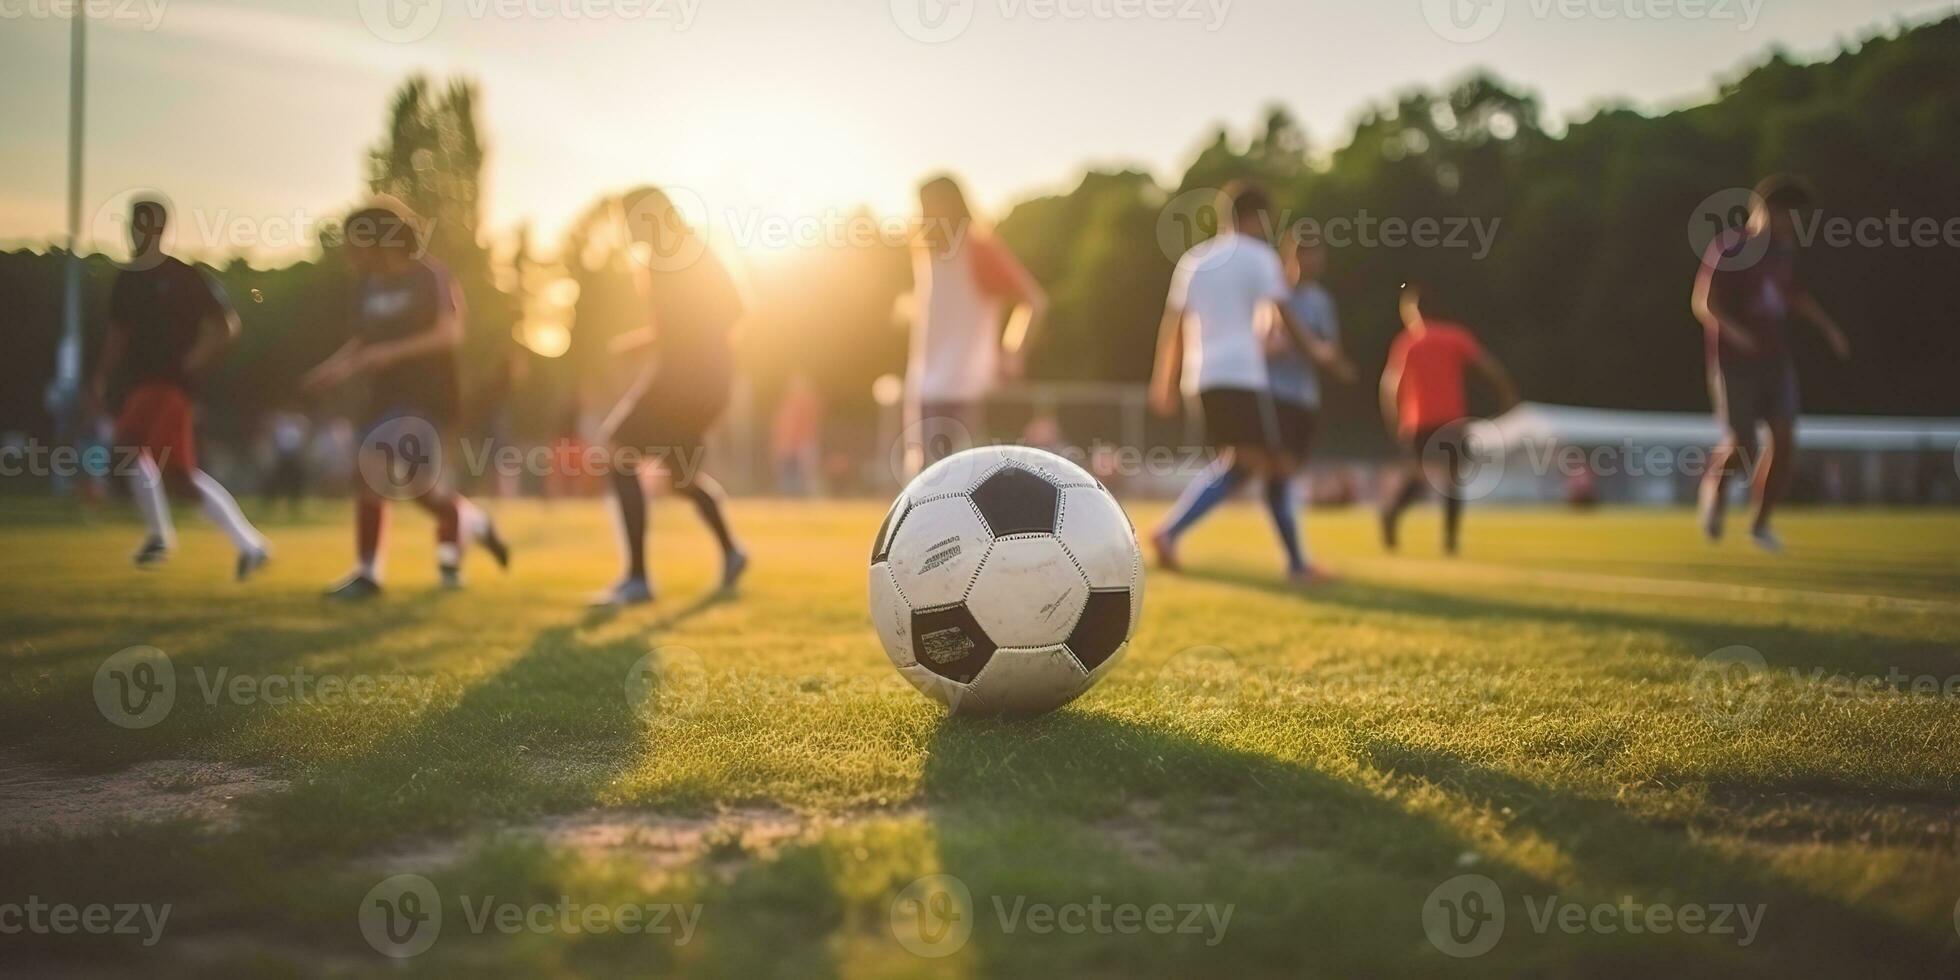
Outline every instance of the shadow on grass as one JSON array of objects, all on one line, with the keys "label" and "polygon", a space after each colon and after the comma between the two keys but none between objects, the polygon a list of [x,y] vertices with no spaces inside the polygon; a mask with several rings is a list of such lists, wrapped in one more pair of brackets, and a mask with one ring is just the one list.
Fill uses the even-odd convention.
[{"label": "shadow on grass", "polygon": [[1570,899],[1615,903],[1626,895],[1641,903],[1762,905],[1761,948],[1806,973],[1821,975],[1883,974],[1951,976],[1960,959],[1949,936],[1930,937],[1874,914],[1821,896],[1762,863],[1698,842],[1695,831],[1682,821],[1655,822],[1635,817],[1612,802],[1564,792],[1470,762],[1454,754],[1375,737],[1365,750],[1373,767],[1400,780],[1425,782],[1506,818],[1506,835],[1532,834],[1556,845],[1570,860],[1586,894]]},{"label": "shadow on grass", "polygon": [[1909,674],[1950,674],[1953,664],[1950,640],[1903,641],[1859,631],[1839,630],[1827,634],[1788,625],[1760,623],[1719,623],[1692,618],[1544,604],[1521,599],[1465,596],[1346,580],[1303,591],[1267,575],[1203,567],[1185,573],[1192,579],[1271,593],[1318,606],[1361,613],[1418,616],[1466,622],[1562,626],[1600,633],[1619,631],[1664,633],[1683,654],[1697,659],[1729,646],[1746,645],[1761,651],[1772,670],[1793,666],[1805,673],[1822,667],[1827,674],[1880,675],[1895,667]]}]

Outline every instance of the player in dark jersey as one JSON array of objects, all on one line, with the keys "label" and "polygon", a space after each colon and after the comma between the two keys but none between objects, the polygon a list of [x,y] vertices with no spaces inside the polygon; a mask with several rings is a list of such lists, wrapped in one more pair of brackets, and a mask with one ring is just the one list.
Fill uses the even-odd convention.
[{"label": "player in dark jersey", "polygon": [[1724,432],[1699,490],[1702,531],[1712,541],[1719,540],[1724,530],[1728,479],[1758,459],[1758,425],[1768,428],[1771,444],[1757,463],[1753,481],[1755,516],[1751,539],[1767,552],[1780,553],[1783,544],[1770,528],[1771,515],[1795,475],[1795,423],[1799,410],[1798,380],[1789,344],[1790,322],[1801,317],[1813,323],[1839,358],[1849,358],[1849,343],[1842,331],[1808,292],[1797,272],[1797,214],[1811,206],[1812,196],[1804,181],[1780,174],[1766,179],[1754,191],[1748,224],[1711,242],[1696,282],[1692,309],[1705,328],[1708,377],[1715,411]]},{"label": "player in dark jersey", "polygon": [[351,312],[353,338],[305,377],[304,387],[316,393],[358,377],[368,381],[356,488],[357,568],[328,591],[330,598],[365,599],[381,592],[379,557],[389,496],[408,496],[437,519],[437,567],[444,588],[459,588],[463,532],[489,551],[501,567],[508,567],[508,551],[486,514],[457,492],[446,462],[455,455],[444,438],[455,426],[459,404],[456,351],[463,338],[463,308],[455,285],[440,264],[422,254],[419,234],[401,206],[386,202],[353,213],[346,223],[347,250],[357,276]]},{"label": "player in dark jersey", "polygon": [[115,444],[136,450],[137,467],[132,494],[149,530],[133,559],[139,567],[151,567],[165,559],[176,543],[165,489],[198,498],[205,514],[224,531],[238,552],[234,575],[242,582],[264,565],[270,553],[266,543],[225,488],[196,465],[192,395],[193,381],[237,335],[240,321],[215,280],[161,251],[168,215],[163,203],[147,199],[134,202],[130,217],[132,260],[114,280],[108,331],[89,395],[96,411],[104,409],[110,379],[120,376],[125,390],[115,425]]},{"label": "player in dark jersey", "polygon": [[707,435],[727,405],[735,373],[731,331],[744,312],[742,297],[728,271],[662,191],[644,186],[621,197],[621,216],[638,259],[638,282],[650,308],[648,325],[613,342],[616,352],[652,345],[655,360],[605,422],[605,433],[616,464],[612,478],[619,519],[618,529],[626,566],[621,580],[594,602],[598,605],[616,606],[646,603],[653,600],[645,553],[647,510],[641,470],[654,463],[666,485],[691,500],[723,550],[722,588],[733,589],[749,562],[725,521],[723,488],[702,469]]}]

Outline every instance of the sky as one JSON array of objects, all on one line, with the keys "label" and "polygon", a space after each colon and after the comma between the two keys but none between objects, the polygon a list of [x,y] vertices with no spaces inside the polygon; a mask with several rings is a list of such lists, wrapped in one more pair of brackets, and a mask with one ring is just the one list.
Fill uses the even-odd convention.
[{"label": "sky", "polygon": [[380,137],[391,92],[411,71],[479,79],[489,144],[487,225],[500,234],[528,221],[546,246],[596,195],[646,181],[679,188],[689,208],[737,231],[740,247],[761,251],[829,228],[855,205],[902,215],[921,176],[951,169],[985,209],[1070,188],[1088,166],[1137,166],[1173,182],[1219,124],[1247,132],[1269,103],[1287,105],[1323,151],[1345,140],[1358,113],[1413,85],[1438,86],[1482,66],[1539,97],[1552,121],[1581,118],[1608,101],[1658,111],[1698,102],[1777,46],[1809,58],[1861,37],[1960,10],[1960,4],[1899,0],[254,0],[0,0],[0,247],[61,240],[65,231],[69,3],[90,10],[83,244],[120,251],[122,207],[133,192],[161,193],[175,206],[177,249],[203,259],[239,253],[259,263],[285,262],[311,252],[315,228],[361,197],[365,151]]}]

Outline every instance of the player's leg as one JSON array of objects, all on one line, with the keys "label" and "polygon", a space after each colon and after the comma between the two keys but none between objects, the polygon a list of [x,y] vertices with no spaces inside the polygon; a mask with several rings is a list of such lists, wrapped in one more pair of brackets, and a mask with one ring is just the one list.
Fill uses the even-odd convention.
[{"label": "player's leg", "polygon": [[1797,464],[1796,423],[1800,409],[1798,387],[1794,364],[1786,359],[1772,364],[1766,372],[1762,410],[1770,436],[1767,453],[1761,461],[1754,487],[1755,519],[1751,536],[1758,546],[1772,553],[1780,553],[1784,545],[1771,529],[1771,518],[1776,507],[1787,496],[1795,477]]},{"label": "player's leg", "polygon": [[162,467],[175,450],[156,428],[161,414],[160,385],[144,384],[129,392],[116,422],[114,437],[120,453],[133,451],[134,459],[130,471],[132,500],[146,527],[146,536],[131,558],[139,568],[152,567],[166,559],[176,542]]},{"label": "player's leg", "polygon": [[1256,453],[1266,441],[1266,430],[1259,414],[1257,395],[1248,390],[1217,389],[1200,392],[1198,403],[1208,444],[1216,455],[1210,464],[1193,478],[1151,539],[1159,566],[1170,572],[1179,569],[1176,551],[1178,539],[1239,489],[1250,476],[1243,454],[1248,449]]},{"label": "player's leg", "polygon": [[1385,478],[1383,504],[1381,514],[1381,526],[1385,548],[1393,553],[1399,546],[1399,523],[1405,511],[1420,497],[1424,481],[1419,447],[1425,443],[1425,436],[1419,433],[1411,444],[1404,446],[1401,457]]},{"label": "player's leg", "polygon": [[1454,425],[1437,437],[1450,440],[1444,451],[1441,495],[1443,514],[1443,551],[1446,556],[1455,556],[1458,551],[1461,520],[1465,508],[1463,466],[1470,449],[1467,438],[1467,431],[1462,425]]},{"label": "player's leg", "polygon": [[1267,506],[1285,549],[1289,579],[1305,584],[1317,576],[1308,556],[1298,522],[1299,506],[1295,491],[1296,479],[1311,451],[1314,420],[1312,412],[1302,406],[1280,405],[1278,411],[1280,436],[1284,451],[1279,460],[1279,471],[1268,476],[1264,486]]},{"label": "player's leg", "polygon": [[721,484],[699,467],[704,454],[696,452],[691,463],[672,461],[668,470],[670,487],[692,502],[700,518],[715,537],[723,555],[722,589],[733,589],[747,568],[748,556],[732,533],[725,514],[726,494]]},{"label": "player's leg", "polygon": [[1724,432],[1721,440],[1712,452],[1698,492],[1698,514],[1703,535],[1711,542],[1719,541],[1725,529],[1729,481],[1746,468],[1750,457],[1755,456],[1756,434],[1756,414],[1750,409],[1753,392],[1746,375],[1739,371],[1730,371],[1718,366],[1710,366],[1709,377],[1711,399],[1717,420]]},{"label": "player's leg", "polygon": [[361,447],[357,448],[354,486],[356,562],[353,571],[326,590],[329,598],[355,600],[372,598],[380,593],[382,575],[381,552],[387,521],[387,500],[368,480],[366,474],[386,470],[387,461],[378,457],[380,450],[363,438]]},{"label": "player's leg", "polygon": [[614,506],[615,530],[624,565],[621,580],[594,601],[594,605],[609,606],[635,605],[651,602],[654,598],[646,563],[647,502],[645,488],[640,479],[640,461],[635,453],[614,448],[616,462],[610,479]]},{"label": "player's leg", "polygon": [[266,540],[244,515],[232,494],[215,479],[201,469],[191,469],[188,474],[188,482],[200,501],[203,513],[226,534],[237,552],[235,576],[241,582],[248,579],[265,564],[269,557],[269,549]]},{"label": "player's leg", "polygon": [[175,546],[175,535],[161,469],[147,449],[137,452],[132,474],[131,490],[134,503],[146,526],[146,535],[132,559],[139,568],[152,567],[166,559]]}]

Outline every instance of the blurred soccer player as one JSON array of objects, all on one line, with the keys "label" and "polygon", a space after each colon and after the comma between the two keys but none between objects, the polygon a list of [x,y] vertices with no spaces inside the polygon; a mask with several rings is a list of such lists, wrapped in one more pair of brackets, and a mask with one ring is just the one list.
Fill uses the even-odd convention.
[{"label": "blurred soccer player", "polygon": [[606,421],[604,430],[616,464],[612,478],[625,571],[621,580],[595,601],[596,605],[620,606],[647,603],[654,599],[646,562],[647,500],[640,470],[654,463],[666,484],[693,502],[700,517],[716,537],[723,554],[722,589],[733,589],[748,565],[748,557],[736,542],[724,515],[725,495],[720,485],[703,470],[707,435],[727,407],[734,379],[733,329],[744,313],[744,302],[728,271],[670,199],[659,189],[644,186],[621,197],[622,217],[637,259],[636,274],[648,311],[648,325],[614,340],[616,353],[652,346],[654,360]]},{"label": "blurred soccer player", "polygon": [[1292,234],[1287,237],[1283,257],[1292,293],[1285,303],[1311,337],[1324,345],[1325,364],[1305,355],[1277,317],[1268,318],[1265,353],[1283,461],[1292,464],[1286,472],[1270,475],[1265,482],[1266,500],[1287,549],[1289,577],[1306,583],[1324,577],[1324,571],[1309,561],[1296,523],[1297,503],[1293,496],[1295,471],[1305,466],[1313,449],[1322,399],[1321,371],[1346,384],[1354,381],[1354,369],[1341,350],[1337,310],[1332,294],[1318,281],[1325,271],[1326,253],[1323,243]]},{"label": "blurred soccer player", "polygon": [[[976,440],[985,437],[984,400],[1001,379],[1019,380],[1024,372],[1027,346],[1042,326],[1048,305],[1046,294],[1006,245],[985,230],[975,218],[957,181],[942,175],[926,182],[919,191],[923,225],[913,262],[917,309],[909,349],[906,402],[908,426],[925,440],[941,433],[926,433],[919,428],[924,420],[948,420],[965,428],[965,435]],[[914,473],[952,445],[924,446],[907,461]],[[1003,331],[1003,315],[1012,309]]]},{"label": "blurred soccer player", "polygon": [[[1702,530],[1711,541],[1720,540],[1724,529],[1728,478],[1754,463],[1753,490],[1756,511],[1751,538],[1769,553],[1781,552],[1782,544],[1771,528],[1772,513],[1796,474],[1795,422],[1799,412],[1799,383],[1789,343],[1790,321],[1799,317],[1813,323],[1839,358],[1849,358],[1849,340],[1810,294],[1798,274],[1797,216],[1813,204],[1808,185],[1796,178],[1780,175],[1767,178],[1756,188],[1747,225],[1718,237],[1705,254],[1694,292],[1693,310],[1705,328],[1707,369],[1715,413],[1724,431],[1699,490]],[[1759,456],[1758,424],[1769,428],[1769,451]]]},{"label": "blurred soccer player", "polygon": [[459,588],[463,533],[486,548],[503,568],[508,566],[509,554],[488,516],[457,492],[448,464],[453,453],[446,437],[454,431],[458,413],[457,350],[464,337],[463,307],[458,288],[445,268],[424,254],[421,237],[403,206],[385,200],[350,215],[345,226],[348,254],[356,275],[350,341],[303,378],[303,386],[314,394],[361,377],[368,382],[359,453],[366,457],[355,485],[357,565],[354,571],[327,591],[329,597],[354,600],[370,598],[381,593],[381,553],[387,513],[387,498],[365,475],[393,467],[396,461],[385,457],[400,447],[379,445],[373,437],[383,427],[400,420],[428,428],[437,442],[427,463],[439,467],[432,485],[413,499],[437,521],[437,564],[443,588]]},{"label": "blurred soccer player", "polygon": [[1421,495],[1425,466],[1440,466],[1445,471],[1435,479],[1444,504],[1444,551],[1452,556],[1457,552],[1462,509],[1461,466],[1468,451],[1465,372],[1475,370],[1497,391],[1502,412],[1517,404],[1517,390],[1507,370],[1461,325],[1425,315],[1421,288],[1411,283],[1402,290],[1400,308],[1404,329],[1393,341],[1379,391],[1385,422],[1406,451],[1397,479],[1391,482],[1381,517],[1384,544],[1391,552],[1397,548],[1400,516]]},{"label": "blurred soccer player", "polygon": [[[1261,187],[1237,181],[1222,192],[1219,234],[1186,252],[1174,272],[1160,334],[1151,392],[1152,408],[1167,416],[1178,410],[1179,391],[1199,404],[1208,444],[1217,453],[1211,465],[1194,479],[1151,541],[1159,564],[1167,570],[1178,570],[1177,539],[1251,477],[1285,481],[1295,465],[1291,452],[1283,447],[1259,329],[1262,318],[1276,315],[1286,336],[1303,354],[1323,364],[1338,364],[1339,353],[1308,330],[1288,304],[1291,294],[1282,260],[1270,242],[1271,200]],[[1290,501],[1273,513],[1291,571],[1303,580],[1310,574],[1298,548]]]},{"label": "blurred soccer player", "polygon": [[113,436],[118,445],[138,450],[132,495],[149,531],[133,558],[138,567],[151,567],[164,560],[176,544],[166,490],[197,497],[205,514],[224,531],[237,551],[235,577],[242,582],[268,561],[268,544],[241,511],[231,493],[196,465],[192,394],[193,382],[238,334],[239,320],[218,283],[161,250],[169,216],[163,203],[145,199],[133,203],[130,216],[132,260],[115,278],[103,353],[89,392],[98,414],[103,408],[110,378],[120,375],[127,386]]}]

